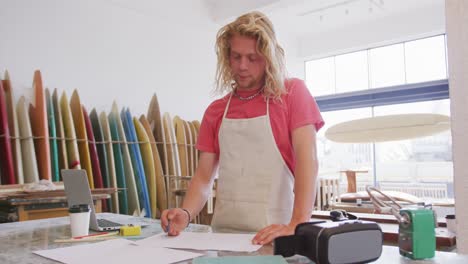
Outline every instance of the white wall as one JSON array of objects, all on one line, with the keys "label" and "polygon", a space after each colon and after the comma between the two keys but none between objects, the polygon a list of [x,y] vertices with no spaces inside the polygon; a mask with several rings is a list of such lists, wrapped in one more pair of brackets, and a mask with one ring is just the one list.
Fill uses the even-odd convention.
[{"label": "white wall", "polygon": [[[289,77],[294,77],[304,79],[304,60],[299,56],[298,51],[298,43],[296,35],[291,34],[284,28],[279,27],[275,27],[277,38],[279,43],[285,52],[285,60],[287,71]],[[271,23],[276,23],[273,19]]]},{"label": "white wall", "polygon": [[457,249],[459,253],[468,254],[468,222],[465,220],[468,216],[468,210],[466,210],[466,202],[468,199],[468,172],[467,168],[468,160],[468,115],[466,109],[468,102],[468,33],[465,26],[468,25],[468,2],[465,0],[446,0],[447,37],[448,51],[450,93],[451,103],[451,123],[453,146],[454,174],[455,198],[457,226]]},{"label": "white wall", "polygon": [[66,0],[0,0],[0,72],[8,68],[14,87],[15,98],[25,94],[29,100],[32,96],[31,82],[34,70],[41,69],[45,86],[67,92],[69,97],[74,88],[78,89],[83,103],[89,111],[95,106],[99,111],[109,111],[113,100],[116,100],[120,107],[129,107],[134,115],[146,114],[151,94],[157,93],[162,110],[189,120],[201,119],[204,110],[209,104],[215,69],[214,43],[217,26],[212,23],[201,1],[147,1],[145,8],[133,8],[132,1],[118,0],[82,0],[78,1]]}]

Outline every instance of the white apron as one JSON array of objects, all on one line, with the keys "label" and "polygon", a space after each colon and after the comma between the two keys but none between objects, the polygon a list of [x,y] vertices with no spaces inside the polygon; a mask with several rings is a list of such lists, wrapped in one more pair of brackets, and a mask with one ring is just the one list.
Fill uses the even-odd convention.
[{"label": "white apron", "polygon": [[220,157],[219,162],[219,174],[214,215],[212,222],[212,229],[216,232],[256,232],[271,224],[286,224],[290,222],[292,214],[294,198],[293,188],[294,184],[294,178],[289,168],[284,161],[274,139],[269,116],[269,101],[266,102],[266,115],[247,119],[230,119],[226,117],[232,96],[232,93],[224,112],[219,134]]}]

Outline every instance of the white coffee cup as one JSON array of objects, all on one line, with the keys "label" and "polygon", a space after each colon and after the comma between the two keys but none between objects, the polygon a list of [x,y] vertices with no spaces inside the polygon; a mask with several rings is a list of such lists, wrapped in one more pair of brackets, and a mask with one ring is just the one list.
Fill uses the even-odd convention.
[{"label": "white coffee cup", "polygon": [[90,211],[90,208],[88,204],[81,204],[77,205],[72,205],[69,209],[70,220],[71,230],[71,236],[74,237],[85,236],[89,234]]},{"label": "white coffee cup", "polygon": [[447,230],[455,235],[456,235],[456,219],[455,215],[448,215],[444,218],[446,218]]}]

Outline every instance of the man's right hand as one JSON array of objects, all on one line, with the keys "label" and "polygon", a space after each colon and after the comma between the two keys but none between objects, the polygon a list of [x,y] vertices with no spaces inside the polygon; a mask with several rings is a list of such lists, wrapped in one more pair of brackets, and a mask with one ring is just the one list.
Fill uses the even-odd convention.
[{"label": "man's right hand", "polygon": [[163,211],[161,217],[161,226],[164,231],[168,233],[168,235],[172,236],[176,236],[188,226],[189,220],[189,215],[185,211],[180,208],[171,208],[173,209],[168,209]]}]

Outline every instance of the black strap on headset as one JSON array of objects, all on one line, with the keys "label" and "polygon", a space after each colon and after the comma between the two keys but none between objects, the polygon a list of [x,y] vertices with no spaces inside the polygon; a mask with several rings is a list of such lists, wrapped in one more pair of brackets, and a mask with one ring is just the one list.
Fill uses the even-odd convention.
[{"label": "black strap on headset", "polygon": [[332,210],[334,211],[330,211],[330,218],[333,222],[349,220],[357,220],[358,218],[357,216],[347,212],[344,210]]}]

